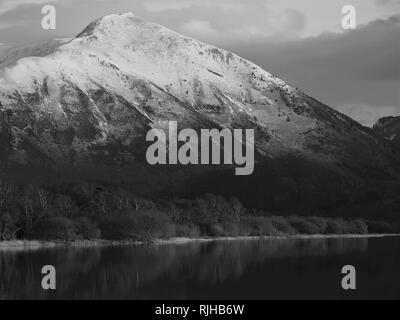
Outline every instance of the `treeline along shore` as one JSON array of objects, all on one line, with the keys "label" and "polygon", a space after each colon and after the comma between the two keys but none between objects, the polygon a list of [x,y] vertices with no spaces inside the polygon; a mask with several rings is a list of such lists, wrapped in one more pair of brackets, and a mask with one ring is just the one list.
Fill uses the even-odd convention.
[{"label": "treeline along shore", "polygon": [[400,221],[394,218],[384,219],[369,216],[370,205],[357,208],[357,212],[352,208],[338,212],[313,211],[300,215],[296,212],[275,213],[245,208],[237,198],[229,198],[212,194],[206,194],[191,199],[173,198],[160,198],[156,200],[148,197],[141,197],[116,188],[108,188],[91,183],[70,184],[49,188],[39,188],[29,184],[16,185],[0,182],[0,240],[4,241],[17,239],[36,240],[56,240],[67,241],[100,239],[138,241],[150,242],[157,239],[168,239],[176,237],[186,237],[190,238],[207,237],[270,236],[332,234],[357,234],[400,233]]}]

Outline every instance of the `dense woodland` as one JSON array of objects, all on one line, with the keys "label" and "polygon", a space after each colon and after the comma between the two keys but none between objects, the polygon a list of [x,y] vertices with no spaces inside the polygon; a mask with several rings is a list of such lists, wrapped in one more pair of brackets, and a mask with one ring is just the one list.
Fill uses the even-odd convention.
[{"label": "dense woodland", "polygon": [[[25,239],[56,240],[68,241],[88,239],[104,239],[149,241],[160,238],[183,237],[257,236],[266,236],[304,234],[348,234],[391,233],[400,232],[400,223],[396,220],[391,221],[358,217],[353,215],[346,218],[340,218],[325,212],[311,212],[307,215],[298,216],[295,212],[284,215],[245,208],[238,199],[209,194],[190,199],[173,198],[151,199],[134,195],[126,191],[100,186],[94,183],[84,183],[55,186],[47,189],[25,184],[19,185],[0,182],[0,240]],[[367,209],[363,208],[360,213]]]}]

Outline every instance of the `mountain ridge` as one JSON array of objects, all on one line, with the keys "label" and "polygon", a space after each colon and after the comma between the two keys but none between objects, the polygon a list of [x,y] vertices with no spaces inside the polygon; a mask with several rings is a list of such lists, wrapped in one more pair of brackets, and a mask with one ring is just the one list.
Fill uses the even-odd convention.
[{"label": "mountain ridge", "polygon": [[[73,166],[87,164],[111,166],[123,171],[124,166],[143,162],[144,136],[150,128],[165,128],[166,121],[177,120],[180,128],[251,128],[255,129],[256,161],[261,164],[286,157],[301,158],[331,172],[339,184],[360,185],[374,185],[376,181],[396,180],[399,171],[396,151],[386,141],[348,117],[310,97],[254,64],[232,53],[181,35],[159,25],[147,22],[131,13],[107,15],[92,22],[72,40],[62,43],[45,56],[25,57],[7,64],[0,71],[0,145],[4,151],[0,156],[2,163],[25,165],[46,163],[52,167],[67,164]],[[306,165],[305,174],[300,178],[294,178],[295,173],[286,174],[287,169],[277,166],[272,170],[283,171],[277,175],[293,181],[296,190],[308,182],[311,189],[319,189],[315,186],[323,183],[327,176],[313,177],[312,166]],[[264,179],[255,172],[256,178],[252,177],[247,181],[257,185],[253,179]],[[192,176],[185,171],[189,181]]]}]

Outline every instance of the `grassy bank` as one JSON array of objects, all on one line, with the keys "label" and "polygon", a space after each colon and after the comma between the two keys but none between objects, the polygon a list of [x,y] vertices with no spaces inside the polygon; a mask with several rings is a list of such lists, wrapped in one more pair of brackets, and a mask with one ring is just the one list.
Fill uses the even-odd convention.
[{"label": "grassy bank", "polygon": [[400,224],[396,221],[381,221],[374,219],[329,217],[312,214],[305,216],[290,214],[286,216],[279,216],[273,213],[246,209],[236,198],[227,199],[223,197],[209,194],[195,199],[166,199],[152,200],[116,191],[110,192],[93,185],[65,186],[61,189],[54,188],[50,191],[27,186],[13,187],[1,183],[0,188],[0,240],[26,239],[70,241],[99,239],[137,241],[151,241],[155,239],[166,239],[178,237],[196,238],[207,237],[272,236],[324,234],[357,234],[400,233]]}]

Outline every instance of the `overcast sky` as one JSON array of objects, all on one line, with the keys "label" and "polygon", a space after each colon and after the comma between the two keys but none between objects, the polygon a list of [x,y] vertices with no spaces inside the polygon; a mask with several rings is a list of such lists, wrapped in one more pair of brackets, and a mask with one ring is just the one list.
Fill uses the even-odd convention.
[{"label": "overcast sky", "polygon": [[[366,125],[370,125],[382,116],[400,114],[400,0],[229,0],[44,0],[0,0],[0,54],[4,48],[23,43],[30,43],[53,37],[67,37],[76,35],[91,21],[106,14],[130,11],[145,19],[162,24],[174,30],[234,52],[252,61],[327,104],[346,113]],[[55,5],[57,12],[57,30],[47,31],[41,28],[41,8],[46,4]],[[341,28],[342,6],[350,3],[356,8],[357,30],[344,32]]]}]

